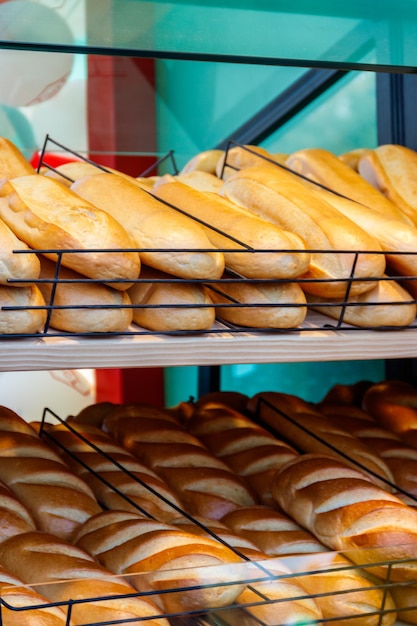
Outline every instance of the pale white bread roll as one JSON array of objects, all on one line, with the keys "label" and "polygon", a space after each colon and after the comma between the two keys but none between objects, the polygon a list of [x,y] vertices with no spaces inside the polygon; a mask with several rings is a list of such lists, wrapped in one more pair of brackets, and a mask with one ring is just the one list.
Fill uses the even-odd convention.
[{"label": "pale white bread roll", "polygon": [[236,145],[227,149],[219,160],[216,167],[216,175],[226,181],[234,172],[256,165],[261,165],[266,164],[270,161],[275,162],[274,156],[267,150],[260,146],[252,145]]},{"label": "pale white bread roll", "polygon": [[45,443],[40,438],[32,427],[26,424],[22,417],[11,411],[2,411],[0,419],[0,479],[13,493],[30,513],[38,529],[51,532],[66,539],[70,537],[79,524],[92,515],[101,510],[91,490],[86,483],[74,474],[57,454]]},{"label": "pale white bread roll", "polygon": [[378,147],[362,156],[358,166],[360,175],[380,192],[397,207],[405,217],[411,221],[413,225],[417,227],[417,190],[415,181],[417,173],[417,153],[413,150],[404,146],[387,144]]},{"label": "pale white bread roll", "polygon": [[205,287],[206,292],[214,304],[217,317],[235,325],[256,328],[287,328],[296,327],[302,324],[307,314],[306,299],[305,295],[299,284],[292,282],[282,282],[258,283],[242,279],[238,282],[220,281]]},{"label": "pale white bread roll", "polygon": [[126,581],[117,577],[100,565],[85,551],[49,533],[34,531],[13,537],[0,544],[0,563],[10,572],[32,586],[34,590],[53,602],[63,603],[63,608],[67,610],[69,600],[78,600],[72,605],[71,622],[74,626],[98,623],[121,623],[125,620],[132,621],[142,618],[151,626],[169,626],[167,620],[161,616],[161,611],[151,598],[138,597],[133,587]]},{"label": "pale white bread roll", "polygon": [[320,410],[337,424],[357,437],[378,454],[385,462],[391,471],[397,488],[396,495],[410,506],[417,506],[417,449],[407,445],[398,435],[386,428],[382,428],[374,421],[370,415],[358,408],[352,411],[352,407],[328,403],[320,406]]},{"label": "pale white bread roll", "polygon": [[0,334],[30,334],[40,332],[44,327],[47,317],[45,301],[41,292],[36,284],[26,287],[13,287],[0,285]]},{"label": "pale white bread roll", "polygon": [[412,582],[416,580],[417,530],[417,511],[369,480],[366,474],[349,466],[335,457],[317,454],[305,454],[296,458],[277,471],[273,481],[272,492],[279,506],[299,524],[308,530],[332,550],[344,551],[344,555],[356,564],[364,566],[370,573],[382,578],[389,576],[390,582]]},{"label": "pale white bread roll", "polygon": [[224,185],[223,192],[229,199],[241,206],[289,231],[297,234],[305,243],[307,249],[312,251],[310,265],[303,277],[308,281],[300,283],[304,291],[327,297],[340,297],[346,293],[349,278],[353,277],[350,287],[352,293],[361,293],[369,289],[369,282],[360,279],[367,278],[379,278],[385,269],[385,260],[383,255],[379,254],[380,246],[375,237],[344,216],[326,201],[312,195],[306,187],[295,175],[278,165],[274,166],[269,165],[247,168],[231,176]]},{"label": "pale white bread roll", "polygon": [[403,327],[411,324],[416,320],[417,307],[413,296],[397,282],[392,278],[371,283],[375,286],[365,293],[349,296],[347,300],[324,298],[310,294],[306,296],[309,307],[327,316],[355,326],[372,328],[377,327]]},{"label": "pale white bread roll", "polygon": [[189,433],[170,415],[147,415],[140,411],[126,410],[122,407],[105,417],[102,429],[110,434],[141,461],[159,475],[175,492],[190,514],[216,520],[221,518],[227,512],[248,504],[256,502],[250,490],[238,476],[224,463],[207,450],[200,441]]},{"label": "pale white bread roll", "polygon": [[304,400],[294,395],[277,392],[261,392],[254,395],[248,403],[248,407],[251,411],[254,419],[272,430],[275,435],[284,439],[301,452],[319,453],[332,455],[348,464],[367,472],[368,479],[388,490],[393,491],[393,476],[386,464],[381,458],[356,437],[347,432]]},{"label": "pale white bread roll", "polygon": [[44,439],[59,452],[71,470],[90,487],[97,500],[105,508],[139,512],[161,521],[169,521],[177,516],[182,509],[182,504],[169,487],[151,470],[130,454],[97,426],[70,421],[67,425],[59,424],[47,426]]},{"label": "pale white bread roll", "polygon": [[213,149],[209,150],[206,150],[199,153],[192,157],[181,169],[180,174],[184,174],[197,171],[215,174],[217,165],[219,161],[224,155],[224,151],[219,149]]},{"label": "pale white bread roll", "polygon": [[[325,189],[319,187],[314,183],[303,181],[303,185],[308,188],[310,192],[324,200],[367,232],[371,232],[381,247],[385,255],[387,265],[392,275],[407,276],[413,277],[417,276],[417,228],[400,220],[387,217],[372,208],[368,208]],[[405,281],[401,280],[401,285],[405,286],[412,295],[417,295],[417,288],[414,280]]]},{"label": "pale white bread roll", "polygon": [[127,330],[133,319],[133,315],[131,299],[126,291],[120,291],[107,284],[87,281],[86,277],[68,268],[61,266],[58,273],[54,262],[42,257],[40,278],[44,281],[50,280],[52,282],[39,282],[38,286],[44,297],[46,303],[51,307],[50,326],[56,329],[74,333],[115,332]]},{"label": "pale white bread roll", "polygon": [[35,174],[35,170],[17,146],[10,140],[4,137],[0,137],[0,180]]},{"label": "pale white bread roll", "polygon": [[358,173],[346,164],[336,155],[330,151],[319,148],[306,148],[293,153],[288,157],[286,164],[293,171],[321,184],[339,194],[379,213],[384,216],[411,224],[410,220],[404,216],[397,206],[389,200]]},{"label": "pale white bread roll", "polygon": [[0,595],[5,604],[2,604],[1,611],[2,624],[5,626],[66,626],[66,611],[58,606],[52,606],[50,601],[25,584],[23,580],[9,573],[2,567],[0,567]]},{"label": "pale white bread roll", "polygon": [[258,217],[212,192],[201,192],[168,177],[165,182],[161,181],[153,190],[154,195],[186,212],[194,218],[203,222],[207,236],[214,246],[224,251],[226,267],[248,278],[293,278],[301,276],[308,268],[310,255],[306,253],[304,244],[300,237]]},{"label": "pale white bread roll", "polygon": [[388,593],[386,598],[383,589],[375,589],[374,583],[367,578],[365,573],[353,567],[353,563],[341,555],[330,551],[311,533],[281,511],[275,511],[267,507],[247,507],[230,513],[222,521],[236,533],[251,541],[271,557],[283,557],[299,574],[293,578],[299,584],[312,596],[326,619],[343,619],[342,623],[352,626],[358,623],[377,626],[380,622],[379,612],[383,609],[392,612],[382,616],[382,623],[391,624],[395,621],[394,605]]},{"label": "pale white bread roll", "polygon": [[[16,237],[12,230],[8,227],[4,221],[0,219],[0,284],[7,285],[9,280],[26,280],[30,281],[39,277],[40,267],[39,261],[37,256],[26,244]],[[23,286],[23,283],[19,282],[14,286]]]},{"label": "pale white bread roll", "polygon": [[187,430],[201,441],[214,455],[225,463],[250,486],[259,501],[268,506],[274,506],[271,490],[271,482],[276,470],[298,454],[295,449],[285,442],[276,438],[266,430],[255,423],[236,409],[218,403],[215,407],[209,404],[201,407],[196,406],[194,411],[185,423]]},{"label": "pale white bread roll", "polygon": [[[0,183],[0,216],[17,236],[33,248],[41,250],[81,250],[85,252],[71,252],[62,255],[62,264],[91,278],[102,280],[128,280],[136,279],[140,271],[140,260],[137,252],[128,250],[134,248],[133,240],[120,223],[106,213],[80,197],[65,186],[55,180],[37,174],[10,179]],[[117,282],[113,285],[121,290],[127,289],[129,283]],[[97,249],[108,249],[110,252],[96,252]],[[56,254],[48,253],[49,258],[56,259]]]},{"label": "pale white bread roll", "polygon": [[177,181],[187,185],[199,191],[220,193],[224,182],[214,174],[204,171],[196,170],[185,173],[181,173],[173,177]]},{"label": "pale white bread roll", "polygon": [[343,153],[338,155],[339,159],[346,165],[347,165],[352,169],[358,173],[359,167],[359,163],[362,157],[368,152],[369,148],[356,148]]},{"label": "pale white bread roll", "polygon": [[158,599],[165,611],[179,611],[205,609],[225,606],[234,602],[245,586],[244,584],[229,584],[237,580],[233,565],[243,563],[242,559],[231,550],[214,539],[195,535],[174,525],[154,521],[138,514],[119,511],[107,511],[93,517],[84,524],[75,538],[75,544],[90,554],[105,567],[116,574],[129,575],[128,580],[140,591],[161,591],[171,589],[173,593],[161,593]]},{"label": "pale white bread roll", "polygon": [[210,329],[213,325],[215,320],[215,312],[213,303],[201,284],[182,282],[168,274],[143,265],[139,281],[134,284],[128,291],[133,307],[133,319],[136,324],[145,328],[156,331],[166,331],[185,330],[194,331]]},{"label": "pale white bread roll", "polygon": [[81,197],[93,203],[122,224],[134,240],[137,247],[144,249],[139,253],[142,261],[153,268],[184,278],[219,278],[224,270],[224,259],[223,254],[215,250],[201,226],[172,208],[161,202],[137,185],[119,176],[113,174],[99,175],[83,177],[72,185],[72,190]]}]

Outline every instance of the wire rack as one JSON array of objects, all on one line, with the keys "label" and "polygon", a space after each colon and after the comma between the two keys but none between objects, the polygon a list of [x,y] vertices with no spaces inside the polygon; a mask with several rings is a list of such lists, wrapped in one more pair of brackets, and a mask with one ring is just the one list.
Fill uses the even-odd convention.
[{"label": "wire rack", "polygon": [[[278,621],[262,620],[255,612],[256,607],[269,607],[272,611],[279,608],[279,604],[290,602],[301,598],[288,597],[277,599],[270,597],[264,587],[259,588],[259,584],[277,581],[282,579],[298,581],[302,587],[303,577],[325,573],[327,560],[321,561],[322,553],[261,561],[253,561],[186,512],[170,502],[169,504],[179,513],[200,527],[240,557],[242,562],[233,565],[233,576],[230,575],[230,563],[227,567],[226,582],[218,582],[199,585],[198,589],[231,585],[243,585],[253,592],[250,601],[212,609],[211,608],[186,611],[164,612],[151,618],[140,618],[128,621],[128,623],[144,623],[161,616],[165,617],[172,626],[234,626],[238,623],[244,626],[289,626]],[[369,567],[384,566],[386,573],[385,579],[376,579],[367,590],[373,589],[381,592],[381,606],[372,614],[368,613],[340,618],[322,618],[313,623],[320,624],[339,621],[342,626],[347,619],[352,620],[360,626],[362,618],[375,616],[375,624],[382,624],[384,617],[392,614],[394,610],[386,605],[387,595],[394,586],[417,584],[417,570],[416,580],[400,583],[392,581],[392,569],[395,565],[408,563],[415,564],[412,559],[403,559],[395,561],[378,560],[374,553],[369,562],[361,565],[343,564],[332,567],[332,571],[347,572],[353,568],[356,572],[367,571]],[[40,428],[40,436],[52,442],[93,473],[95,477],[110,486],[123,498],[136,508],[143,515],[153,518],[148,512],[139,507],[126,496],[81,461],[78,456],[63,446],[45,426],[51,419],[63,425],[84,443],[113,463],[144,486],[152,491],[149,486],[92,443],[68,423],[46,407],[44,411]],[[170,589],[140,592],[131,595],[150,598],[162,594],[181,594],[198,588],[194,587],[177,586]],[[65,610],[69,626],[74,604],[93,602],[97,597],[80,600],[50,603],[50,606],[58,606]],[[41,610],[44,605],[16,608],[0,598],[0,619],[5,609],[16,611]],[[306,593],[304,599],[349,594],[349,589],[316,594]],[[274,564],[284,565],[290,573],[278,574]],[[417,611],[417,605],[402,609],[401,616],[407,621],[406,611]],[[214,579],[210,574],[211,567],[201,568],[207,572],[207,581]],[[104,626],[110,622],[98,622],[87,626]],[[104,601],[113,599],[114,595],[99,598]],[[306,565],[313,558],[314,567]],[[127,623],[122,621],[116,621],[111,624]],[[402,620],[395,623],[402,624]]]},{"label": "wire rack", "polygon": [[[41,310],[46,312],[46,322],[40,331],[28,333],[0,333],[0,338],[52,336],[56,337],[83,336],[198,335],[251,332],[260,334],[269,333],[306,333],[319,330],[334,331],[398,330],[417,327],[417,320],[403,325],[376,325],[368,324],[354,325],[346,321],[347,313],[358,307],[365,308],[381,306],[388,307],[415,306],[417,302],[412,295],[400,302],[388,299],[382,303],[370,298],[365,302],[353,300],[350,296],[356,282],[393,282],[402,285],[416,281],[417,276],[387,275],[370,278],[358,277],[356,273],[357,262],[362,254],[387,255],[379,250],[365,252],[339,249],[337,254],[349,256],[350,270],[348,277],[325,279],[308,278],[286,279],[254,279],[245,277],[227,268],[227,273],[220,279],[188,279],[172,277],[166,278],[139,278],[131,280],[115,279],[106,280],[106,284],[115,287],[122,283],[137,284],[178,284],[203,285],[209,293],[216,293],[222,297],[222,302],[183,304],[178,303],[142,304],[83,304],[59,305],[56,301],[57,287],[71,284],[92,285],[104,281],[84,277],[68,279],[62,277],[61,269],[66,266],[69,255],[123,254],[127,252],[169,254],[190,252],[213,253],[212,249],[184,249],[136,248],[117,250],[105,248],[92,250],[78,249],[66,250],[53,248],[24,251],[16,249],[15,254],[47,255],[56,259],[56,269],[53,277],[36,279],[30,282],[36,285],[47,283],[51,288],[49,296],[41,306],[25,306],[17,305],[3,306],[0,311],[6,313]],[[194,309],[215,308],[216,322],[212,327],[201,330],[151,330],[133,323],[121,331],[70,332],[57,330],[51,323],[52,313],[60,311],[79,311],[113,309],[149,310]],[[252,286],[261,287],[271,285],[284,286],[295,282],[300,286],[308,287],[308,283],[337,283],[343,286],[343,295],[336,299],[322,300],[313,304],[285,301],[275,304],[264,301],[245,303],[225,291],[225,285]],[[237,309],[270,310],[301,309],[306,315],[303,322],[293,327],[240,326],[224,319],[225,310]],[[254,249],[245,242],[221,232],[224,237],[240,247],[218,248],[219,252],[236,255],[248,255],[279,254],[284,251],[271,249]],[[63,146],[47,135],[41,154],[38,169],[43,167],[54,169],[45,160],[47,146],[51,143],[78,159],[86,161],[104,171],[110,170]],[[173,151],[161,157],[155,157],[155,163],[142,174],[146,176],[168,162],[174,174],[178,172]],[[293,254],[309,254],[334,255],[334,250],[285,250]],[[214,227],[195,218],[173,204],[158,200],[209,228]],[[229,149],[238,146],[251,152],[251,148],[229,141],[223,168],[228,165],[227,157]],[[417,252],[390,252],[390,257],[416,255]],[[21,279],[9,279],[9,285],[20,286],[28,282]],[[285,167],[274,161],[266,160],[278,167]]]}]

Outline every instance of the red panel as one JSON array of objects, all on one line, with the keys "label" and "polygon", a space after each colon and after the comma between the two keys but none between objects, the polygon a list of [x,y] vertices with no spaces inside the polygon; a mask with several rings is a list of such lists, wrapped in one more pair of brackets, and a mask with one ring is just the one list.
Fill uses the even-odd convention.
[{"label": "red panel", "polygon": [[[88,58],[88,86],[87,90],[89,146],[90,158],[103,165],[137,176],[153,165],[156,159],[150,155],[136,156],[134,152],[155,153],[157,148],[156,133],[154,83],[154,64],[152,59],[136,59],[120,57],[92,56]],[[149,402],[159,406],[164,406],[164,398],[163,369],[150,368],[119,370],[96,370],[97,388],[97,401],[130,402],[138,401]]]}]

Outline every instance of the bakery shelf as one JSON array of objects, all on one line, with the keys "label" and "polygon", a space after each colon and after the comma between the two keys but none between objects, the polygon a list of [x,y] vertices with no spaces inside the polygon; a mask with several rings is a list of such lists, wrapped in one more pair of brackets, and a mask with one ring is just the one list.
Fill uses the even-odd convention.
[{"label": "bakery shelf", "polygon": [[320,317],[311,315],[309,332],[297,331],[285,333],[254,333],[248,332],[232,333],[218,324],[216,328],[219,332],[209,334],[168,336],[156,335],[135,335],[99,337],[68,337],[50,335],[45,337],[0,340],[0,349],[3,356],[0,366],[1,371],[17,371],[76,368],[127,368],[230,364],[247,363],[273,363],[406,358],[417,358],[417,332],[413,329],[375,331],[359,330],[314,330],[314,321]]}]

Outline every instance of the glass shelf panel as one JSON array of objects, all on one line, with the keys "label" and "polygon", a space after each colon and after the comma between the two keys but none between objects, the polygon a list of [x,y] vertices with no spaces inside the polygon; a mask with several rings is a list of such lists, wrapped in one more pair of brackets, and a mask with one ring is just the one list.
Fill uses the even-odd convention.
[{"label": "glass shelf panel", "polygon": [[[68,0],[58,3],[48,0],[32,1],[17,0],[0,4],[0,47],[36,50],[78,51],[84,53],[112,54],[166,58],[188,58],[264,64],[293,65],[307,67],[342,66],[355,69],[379,69],[385,71],[412,71],[417,65],[417,3],[413,0],[380,0],[376,8],[374,0],[335,1],[331,0],[300,0],[296,3],[291,0],[210,0],[168,2],[161,0],[146,2],[139,0]],[[85,32],[80,34],[78,23],[80,5],[86,14]],[[376,51],[370,63],[363,63],[364,54],[372,48]],[[43,10],[43,16],[34,20],[34,11]],[[57,24],[57,15],[66,24]]]}]

